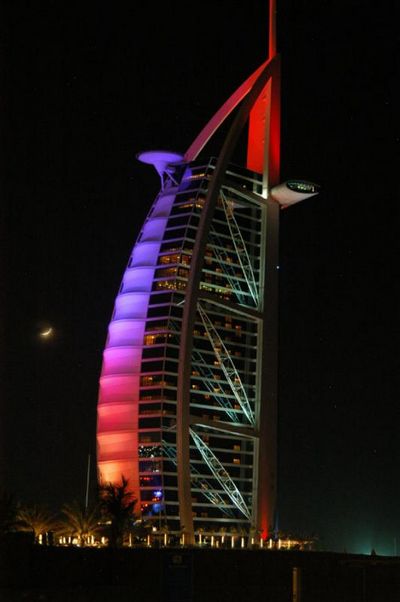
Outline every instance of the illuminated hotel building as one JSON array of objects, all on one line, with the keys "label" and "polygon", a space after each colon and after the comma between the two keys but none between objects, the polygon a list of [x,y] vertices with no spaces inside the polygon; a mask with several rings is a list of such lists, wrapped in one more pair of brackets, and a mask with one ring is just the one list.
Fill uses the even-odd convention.
[{"label": "illuminated hotel building", "polygon": [[[160,151],[140,153],[139,160],[154,165],[161,177],[161,189],[146,218],[126,267],[109,327],[100,381],[97,434],[99,481],[119,482],[123,473],[137,498],[142,517],[177,534],[185,534],[187,543],[193,543],[203,531],[215,534],[253,532],[265,538],[273,526],[276,496],[277,324],[278,290],[278,230],[280,209],[318,192],[315,185],[302,181],[279,184],[279,57],[275,51],[274,8],[272,1],[269,58],[234,93],[208,123],[185,154]],[[235,117],[218,157],[202,157],[201,151],[225,118],[235,110]],[[249,132],[246,166],[232,164],[233,150],[246,124]]]}]

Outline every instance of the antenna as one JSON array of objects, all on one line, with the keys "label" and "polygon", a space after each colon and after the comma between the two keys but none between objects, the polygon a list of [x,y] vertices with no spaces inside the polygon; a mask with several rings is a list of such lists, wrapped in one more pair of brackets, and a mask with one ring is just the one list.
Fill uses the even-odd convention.
[{"label": "antenna", "polygon": [[276,30],[276,15],[277,11],[276,6],[276,0],[270,0],[269,3],[269,52],[268,56],[270,60],[277,53]]},{"label": "antenna", "polygon": [[85,509],[86,511],[88,507],[89,495],[89,488],[90,474],[90,470],[91,456],[92,455],[88,454],[87,474],[86,485],[85,505]]}]

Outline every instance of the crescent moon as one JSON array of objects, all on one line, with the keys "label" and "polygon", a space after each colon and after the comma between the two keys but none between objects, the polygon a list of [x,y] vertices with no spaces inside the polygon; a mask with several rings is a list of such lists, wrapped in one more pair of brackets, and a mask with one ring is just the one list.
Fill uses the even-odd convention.
[{"label": "crescent moon", "polygon": [[51,327],[46,330],[41,332],[40,335],[40,336],[45,337],[49,336],[51,334],[53,329]]}]

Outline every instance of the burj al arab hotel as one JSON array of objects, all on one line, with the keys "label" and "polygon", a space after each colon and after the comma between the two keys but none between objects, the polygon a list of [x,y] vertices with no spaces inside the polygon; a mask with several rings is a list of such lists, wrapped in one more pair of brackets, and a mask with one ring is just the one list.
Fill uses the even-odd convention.
[{"label": "burj al arab hotel", "polygon": [[[188,544],[193,544],[201,533],[252,532],[264,540],[273,528],[276,502],[277,461],[278,248],[279,216],[281,209],[318,193],[317,185],[304,181],[280,182],[280,58],[276,51],[275,2],[270,2],[269,58],[226,100],[184,153],[159,150],[141,152],[137,159],[156,168],[162,183],[133,248],[117,295],[105,345],[99,390],[97,428],[97,464],[99,482],[119,482],[123,474],[138,500],[137,509],[145,519],[185,537]],[[203,149],[229,115],[232,123],[217,157],[207,156]],[[247,157],[244,165],[233,164],[232,157],[239,140],[243,140],[243,128],[248,128]]]}]

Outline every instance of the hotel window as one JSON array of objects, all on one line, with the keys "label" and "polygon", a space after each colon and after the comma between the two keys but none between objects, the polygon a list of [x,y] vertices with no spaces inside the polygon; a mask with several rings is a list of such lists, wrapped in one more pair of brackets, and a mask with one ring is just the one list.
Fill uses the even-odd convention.
[{"label": "hotel window", "polygon": [[139,443],[148,443],[159,442],[161,438],[161,434],[158,430],[157,432],[139,432]]},{"label": "hotel window", "polygon": [[166,333],[157,333],[159,334],[149,335],[145,335],[144,340],[144,345],[162,344],[166,341],[167,335]]},{"label": "hotel window", "polygon": [[160,418],[139,418],[139,429],[150,428],[160,428],[161,423]]},{"label": "hotel window", "polygon": [[166,278],[175,276],[177,272],[177,268],[175,267],[171,267],[167,268],[157,269],[155,274],[155,278]]},{"label": "hotel window", "polygon": [[161,404],[143,404],[139,405],[139,414],[141,415],[156,414],[160,414],[161,412]]},{"label": "hotel window", "polygon": [[175,279],[171,279],[173,280],[165,280],[154,282],[153,286],[153,290],[165,289],[174,290],[176,289],[176,283]]},{"label": "hotel window", "polygon": [[143,461],[139,462],[139,472],[160,472],[162,465],[163,464],[159,461]]},{"label": "hotel window", "polygon": [[142,475],[144,476],[140,476],[140,486],[144,487],[148,486],[153,487],[159,487],[163,484],[162,483],[161,475]]},{"label": "hotel window", "polygon": [[164,264],[174,263],[178,263],[180,258],[180,255],[178,254],[173,254],[171,255],[166,255],[160,256],[159,261],[159,263]]}]

